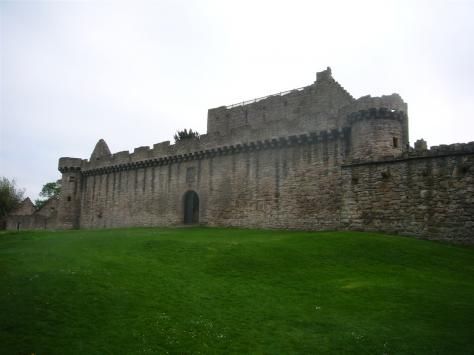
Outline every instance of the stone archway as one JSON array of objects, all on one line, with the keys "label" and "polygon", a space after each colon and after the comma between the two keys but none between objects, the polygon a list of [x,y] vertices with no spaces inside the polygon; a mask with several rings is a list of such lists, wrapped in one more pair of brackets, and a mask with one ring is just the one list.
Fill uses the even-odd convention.
[{"label": "stone archway", "polygon": [[198,195],[195,191],[189,190],[184,196],[184,224],[194,224],[199,223],[199,199]]}]

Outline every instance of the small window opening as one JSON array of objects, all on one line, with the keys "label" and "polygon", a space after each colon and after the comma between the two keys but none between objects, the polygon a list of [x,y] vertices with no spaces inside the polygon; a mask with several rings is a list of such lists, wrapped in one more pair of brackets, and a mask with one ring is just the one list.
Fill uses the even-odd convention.
[{"label": "small window opening", "polygon": [[455,170],[455,176],[461,176],[467,174],[469,171],[469,167],[467,166],[458,166]]},{"label": "small window opening", "polygon": [[399,142],[398,137],[393,137],[393,146],[394,148],[398,148],[399,146]]},{"label": "small window opening", "polygon": [[71,196],[68,196],[67,199],[67,201],[71,201]]},{"label": "small window opening", "polygon": [[69,176],[69,182],[74,182],[75,181],[75,177],[73,176]]}]

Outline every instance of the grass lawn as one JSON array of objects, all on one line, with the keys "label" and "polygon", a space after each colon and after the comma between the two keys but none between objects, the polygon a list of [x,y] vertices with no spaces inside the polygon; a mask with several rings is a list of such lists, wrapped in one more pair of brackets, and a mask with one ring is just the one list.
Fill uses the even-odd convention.
[{"label": "grass lawn", "polygon": [[349,232],[299,232],[198,228],[176,229],[138,228],[134,229],[50,232],[42,231],[0,234],[0,354],[142,354],[169,353],[265,353],[280,354],[303,353],[424,354],[474,354],[474,249],[381,234]]}]

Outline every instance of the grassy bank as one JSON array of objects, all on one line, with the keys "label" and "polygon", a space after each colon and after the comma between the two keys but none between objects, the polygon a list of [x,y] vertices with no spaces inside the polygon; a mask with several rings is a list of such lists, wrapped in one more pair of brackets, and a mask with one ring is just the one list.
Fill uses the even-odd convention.
[{"label": "grassy bank", "polygon": [[321,233],[198,228],[180,229],[150,229],[0,233],[0,352],[7,354],[132,354],[173,353],[279,353],[467,354],[474,352],[474,249],[386,235],[349,232],[327,232]]}]

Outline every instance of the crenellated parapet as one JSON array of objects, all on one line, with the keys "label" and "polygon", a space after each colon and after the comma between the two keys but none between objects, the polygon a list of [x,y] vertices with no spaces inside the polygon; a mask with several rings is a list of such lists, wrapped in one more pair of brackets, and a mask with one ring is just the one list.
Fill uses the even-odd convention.
[{"label": "crenellated parapet", "polygon": [[389,115],[393,112],[403,113],[404,115],[396,118],[402,120],[401,145],[406,147],[409,143],[408,111],[408,106],[398,94],[395,93],[390,95],[385,95],[378,97],[373,97],[369,95],[361,97],[350,104],[344,107],[340,110],[338,115],[341,117],[346,117],[343,120],[343,125],[348,125],[352,124],[351,120],[354,120],[354,117],[361,117],[361,115],[369,115],[369,117],[373,117],[374,113],[379,118],[391,118],[389,117],[383,117],[380,115]]},{"label": "crenellated parapet", "polygon": [[383,95],[379,97],[373,97],[369,95],[361,97],[354,102],[349,108],[354,111],[365,110],[372,108],[386,108],[390,110],[402,111],[407,112],[409,106],[403,100],[399,94],[395,93],[389,95]]},{"label": "crenellated parapet", "polygon": [[431,146],[428,150],[427,144],[424,140],[420,140],[415,143],[415,147],[406,152],[405,156],[414,158],[415,157],[431,157],[451,155],[455,156],[460,155],[474,154],[474,142],[462,143],[456,143],[447,145],[443,145]]},{"label": "crenellated parapet", "polygon": [[[104,155],[97,159],[83,160],[77,159],[82,162],[81,169],[87,170],[137,162],[152,159],[157,159],[169,156],[182,155],[197,151],[204,149],[209,145],[208,142],[207,135],[202,135],[201,138],[193,138],[185,139],[174,144],[170,144],[170,141],[166,141],[155,144],[152,147],[148,146],[143,146],[135,148],[131,154],[129,151],[122,151],[112,154]],[[63,158],[66,159],[74,159],[72,158]]]},{"label": "crenellated parapet", "polygon": [[[156,166],[160,166],[189,161],[207,159],[215,157],[269,149],[275,149],[294,146],[310,144],[338,139],[346,139],[349,134],[349,129],[333,129],[333,130],[314,132],[303,134],[261,140],[250,142],[226,145],[186,152],[180,151],[167,155],[154,156],[146,153],[150,153],[154,151],[148,147],[142,147],[135,149],[134,153],[122,152],[112,154],[112,158],[108,161],[100,165],[86,163],[82,173],[85,176],[137,169]],[[141,159],[138,159],[137,152],[142,152]],[[168,152],[172,152],[171,148]]]},{"label": "crenellated parapet", "polygon": [[58,165],[58,169],[61,173],[72,172],[76,172],[81,170],[84,164],[88,160],[85,160],[78,158],[63,157],[59,159]]},{"label": "crenellated parapet", "polygon": [[389,109],[385,107],[379,108],[371,108],[364,110],[360,110],[357,112],[352,112],[348,117],[351,124],[357,121],[369,119],[389,119],[401,121],[405,120],[407,118],[406,113],[402,111],[398,111],[394,109]]},{"label": "crenellated parapet", "polygon": [[[373,164],[377,165],[391,163],[398,163],[402,161],[408,161],[413,160],[413,161],[429,159],[446,158],[452,158],[474,156],[474,142],[464,143],[457,143],[445,145],[432,146],[428,149],[425,141],[422,140],[424,148],[420,149],[420,144],[417,148],[415,143],[415,148],[410,147],[409,149],[404,151],[401,155],[395,157],[391,156],[384,157],[378,160],[369,161],[365,160],[353,160],[342,166],[356,166],[360,165]],[[462,165],[462,159],[460,162]]]},{"label": "crenellated parapet", "polygon": [[208,117],[208,132],[198,138],[183,139],[174,144],[167,141],[148,146],[137,147],[131,152],[123,151],[112,154],[105,141],[101,138],[97,143],[89,160],[70,158],[61,158],[59,168],[61,172],[74,171],[82,172],[121,166],[134,167],[143,162],[169,162],[205,156],[215,151],[233,151],[236,146],[252,147],[268,146],[267,141],[280,140],[287,141],[289,137],[302,137],[315,134],[307,132],[323,132],[326,137],[334,136],[333,132],[351,132],[346,138],[350,139],[351,158],[355,160],[371,160],[401,155],[408,145],[408,128],[407,105],[398,94],[387,95],[379,97],[364,96],[356,100],[334,79],[330,67],[317,73],[315,82],[308,86],[231,105],[210,109]]}]

